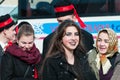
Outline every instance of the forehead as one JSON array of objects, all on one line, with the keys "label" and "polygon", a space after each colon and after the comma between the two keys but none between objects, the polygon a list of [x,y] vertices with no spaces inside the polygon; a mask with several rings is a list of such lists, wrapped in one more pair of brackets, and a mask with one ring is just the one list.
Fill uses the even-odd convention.
[{"label": "forehead", "polygon": [[21,35],[21,36],[19,40],[27,42],[27,41],[31,41],[34,40],[34,39],[33,35],[27,35],[27,36],[25,35]]},{"label": "forehead", "polygon": [[11,30],[15,29],[15,27],[17,26],[13,25],[8,29]]},{"label": "forehead", "polygon": [[65,15],[67,16],[58,17],[57,20],[65,20],[70,19],[70,21],[73,17],[73,15]]},{"label": "forehead", "polygon": [[109,39],[108,34],[105,32],[101,32],[100,34],[99,32],[98,38],[105,39]]},{"label": "forehead", "polygon": [[78,32],[77,28],[74,26],[69,26],[64,30],[67,32]]}]

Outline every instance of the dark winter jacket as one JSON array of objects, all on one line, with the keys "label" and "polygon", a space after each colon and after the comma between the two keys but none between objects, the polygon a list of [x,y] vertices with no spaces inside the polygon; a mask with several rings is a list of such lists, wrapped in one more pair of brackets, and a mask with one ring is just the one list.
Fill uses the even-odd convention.
[{"label": "dark winter jacket", "polygon": [[4,53],[3,49],[2,48],[0,44],[0,80],[1,80],[1,59]]},{"label": "dark winter jacket", "polygon": [[36,80],[38,79],[38,71],[40,60],[40,54],[38,50],[35,46],[34,44],[33,48],[29,51],[24,51],[20,48],[19,48],[17,44],[14,44],[12,45],[6,49],[5,54],[2,56],[1,65],[2,63],[1,70],[2,68],[1,73],[1,80],[35,80],[36,77]]},{"label": "dark winter jacket", "polygon": [[[47,59],[44,66],[43,73],[42,78],[43,76],[42,80],[96,80],[96,78],[94,74],[91,70],[91,69],[88,64],[87,58],[88,57],[83,54],[80,55],[82,56],[75,55],[75,61],[74,65],[72,65],[68,64],[68,63],[65,58],[62,54],[58,54],[54,56]],[[81,79],[76,79],[77,75],[76,77],[76,73],[77,71],[75,70],[79,70],[81,73],[81,75],[79,75]],[[73,67],[75,67],[74,69],[73,71]]]},{"label": "dark winter jacket", "polygon": [[[6,54],[4,54],[2,58],[2,64],[4,64],[4,66],[2,66],[2,70],[3,68],[4,70],[3,69],[1,75],[2,73],[2,80],[34,80],[34,76],[32,75],[34,75],[34,71],[33,71],[35,66],[38,66],[36,65],[30,65],[25,63],[27,62],[22,61],[16,57],[11,55],[8,53]],[[26,71],[29,66],[29,68],[25,78],[22,76],[24,76]]]}]

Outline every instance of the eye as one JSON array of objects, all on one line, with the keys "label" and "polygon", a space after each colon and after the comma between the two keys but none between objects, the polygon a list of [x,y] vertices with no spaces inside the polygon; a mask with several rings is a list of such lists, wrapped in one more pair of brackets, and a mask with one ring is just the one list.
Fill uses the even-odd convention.
[{"label": "eye", "polygon": [[62,20],[58,20],[57,19],[58,23],[62,23],[64,21]]},{"label": "eye", "polygon": [[20,42],[23,44],[28,44],[25,42]]},{"label": "eye", "polygon": [[66,32],[65,35],[67,36],[69,36],[73,33],[69,32]]},{"label": "eye", "polygon": [[79,33],[77,32],[76,31],[75,36],[79,36]]},{"label": "eye", "polygon": [[106,39],[105,41],[104,39],[105,43],[109,43],[110,41]]},{"label": "eye", "polygon": [[97,39],[98,42],[103,41],[101,39]]},{"label": "eye", "polygon": [[33,40],[32,42],[27,43],[29,44],[33,44]]}]

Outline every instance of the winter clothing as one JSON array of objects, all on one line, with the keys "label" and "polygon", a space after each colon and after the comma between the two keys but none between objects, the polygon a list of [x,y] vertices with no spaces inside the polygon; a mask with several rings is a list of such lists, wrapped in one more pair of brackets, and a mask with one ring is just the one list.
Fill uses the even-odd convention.
[{"label": "winter clothing", "polygon": [[0,16],[0,30],[1,30],[8,27],[8,28],[15,24],[15,23],[12,18],[11,18],[9,14],[4,15]]},{"label": "winter clothing", "polygon": [[88,60],[90,65],[93,69],[96,74],[96,75],[98,79],[99,80],[110,80],[113,74],[114,67],[116,56],[117,58],[118,52],[118,41],[117,36],[113,30],[109,28],[105,28],[101,30],[100,30],[98,34],[98,36],[96,40],[96,44],[97,44],[98,39],[99,35],[101,32],[105,32],[107,33],[110,40],[109,41],[109,46],[106,53],[104,54],[99,53],[98,48],[97,50],[98,46],[96,45],[96,48],[91,50],[91,51],[88,52]]},{"label": "winter clothing", "polygon": [[4,51],[1,46],[0,44],[0,80],[1,80],[1,59],[4,53]]},{"label": "winter clothing", "polygon": [[[43,75],[42,78],[43,76],[42,80],[76,80],[74,79],[78,80],[97,80],[94,74],[89,66],[87,59],[87,56],[84,54],[79,55],[75,54],[75,60],[74,65],[69,64],[63,54],[64,53],[60,53],[58,54],[48,58],[45,63],[43,71]],[[79,75],[79,78],[77,79],[77,75]]]},{"label": "winter clothing", "polygon": [[[93,49],[89,51],[88,54],[88,60],[90,65],[95,73],[95,74],[97,78],[97,80],[110,80],[111,76],[112,77],[114,66],[115,60],[118,54],[118,52],[115,53],[112,57],[108,57],[109,62],[110,60],[111,66],[110,68],[107,69],[109,69],[106,74],[103,74],[103,71],[101,66],[100,69],[98,69],[97,64],[97,59],[96,61],[97,55],[98,54],[95,49]],[[106,65],[106,67],[107,67],[107,66]]]},{"label": "winter clothing", "polygon": [[[64,17],[70,15],[74,15],[78,21],[79,24],[81,28],[85,28],[86,27],[85,23],[81,20],[77,13],[75,8],[74,8],[73,4],[70,4],[72,3],[68,0],[64,1],[66,0],[60,0],[56,2],[54,6],[55,13],[57,18],[62,17]],[[87,52],[95,47],[93,47],[94,42],[92,34],[91,34],[83,29],[79,29],[81,30],[82,38],[81,43],[84,48],[85,48],[86,52]],[[43,44],[43,50],[42,57],[44,60],[44,56],[45,57],[48,50],[50,46],[50,41],[52,38],[55,32],[54,32],[50,34],[44,39]]]},{"label": "winter clothing", "polygon": [[115,69],[114,67],[114,72],[112,77],[111,80],[120,80],[120,55],[119,53],[115,61],[115,67],[114,65]]},{"label": "winter clothing", "polygon": [[[1,75],[2,73],[2,78],[0,79],[5,80],[35,80],[35,79],[37,80],[38,78],[38,70],[41,57],[41,56],[38,49],[37,49],[34,44],[33,48],[29,51],[23,51],[19,48],[17,44],[14,44],[12,45],[6,49],[6,51],[2,58],[2,71]],[[26,73],[26,77],[25,75]]]}]

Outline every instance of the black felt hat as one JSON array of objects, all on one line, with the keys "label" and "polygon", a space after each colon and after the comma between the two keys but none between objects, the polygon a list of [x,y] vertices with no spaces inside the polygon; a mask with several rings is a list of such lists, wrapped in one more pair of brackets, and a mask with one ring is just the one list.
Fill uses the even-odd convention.
[{"label": "black felt hat", "polygon": [[8,28],[15,24],[14,20],[13,20],[9,14],[4,15],[0,16],[0,29],[7,28],[8,26]]},{"label": "black felt hat", "polygon": [[57,4],[54,5],[54,9],[55,11],[56,17],[60,17],[68,15],[74,14],[74,10],[73,7],[70,7],[71,3],[69,1],[65,0],[61,0],[55,3]]},{"label": "black felt hat", "polygon": [[60,17],[68,15],[74,14],[77,19],[79,23],[82,28],[85,28],[86,26],[84,23],[79,17],[76,11],[76,9],[75,9],[73,4],[68,1],[70,0],[60,0],[57,2],[56,3],[54,6],[54,12],[55,10],[56,17]]}]

